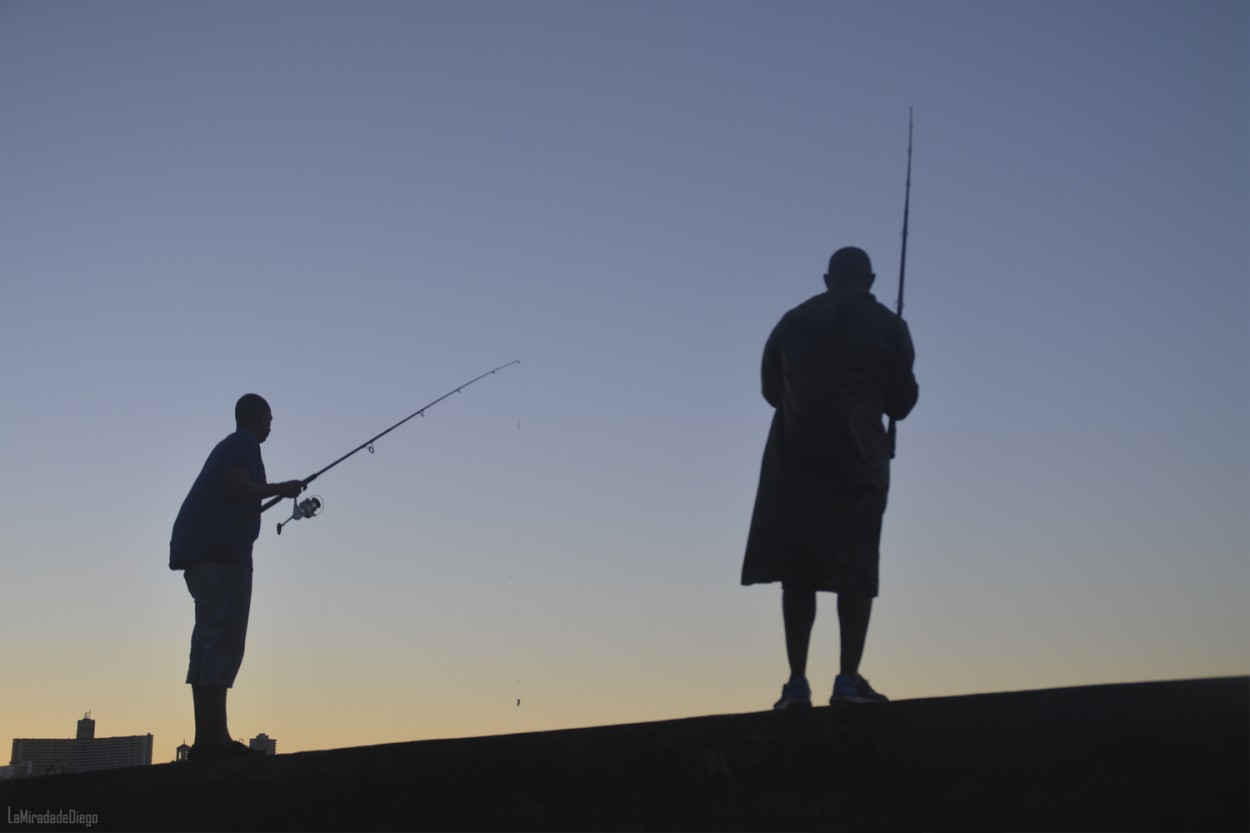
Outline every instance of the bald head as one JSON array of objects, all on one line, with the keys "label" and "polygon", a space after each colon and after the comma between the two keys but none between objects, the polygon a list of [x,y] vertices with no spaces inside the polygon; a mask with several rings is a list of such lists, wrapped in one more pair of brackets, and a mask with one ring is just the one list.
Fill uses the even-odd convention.
[{"label": "bald head", "polygon": [[870,259],[866,252],[856,247],[845,247],[838,250],[831,256],[827,272],[824,277],[826,285],[831,289],[870,289],[875,278]]},{"label": "bald head", "polygon": [[236,403],[235,410],[236,429],[243,431],[248,431],[257,437],[260,442],[264,442],[271,430],[272,414],[270,407],[266,400],[258,394],[251,393],[243,395]]}]

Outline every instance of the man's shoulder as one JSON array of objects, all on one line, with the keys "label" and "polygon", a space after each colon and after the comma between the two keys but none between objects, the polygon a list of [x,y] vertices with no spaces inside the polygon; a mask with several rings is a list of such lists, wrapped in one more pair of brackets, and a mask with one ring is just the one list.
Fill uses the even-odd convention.
[{"label": "man's shoulder", "polygon": [[809,318],[822,316],[832,309],[830,292],[823,292],[809,298],[788,310],[781,318],[778,323],[778,327],[784,327]]},{"label": "man's shoulder", "polygon": [[800,314],[807,311],[813,311],[825,308],[837,303],[837,297],[833,292],[825,291],[814,295],[792,308],[786,315]]},{"label": "man's shoulder", "polygon": [[885,341],[892,344],[910,338],[906,324],[893,310],[878,301],[871,292],[865,290],[849,291],[831,290],[812,297],[788,311],[778,323],[774,331],[774,338],[783,339],[816,337],[822,338],[836,330],[855,340]]},{"label": "man's shoulder", "polygon": [[791,321],[813,317],[841,317],[844,312],[872,319],[900,321],[895,313],[877,300],[871,292],[864,290],[847,291],[834,289],[826,291],[813,296],[788,311],[782,318],[782,322]]},{"label": "man's shoulder", "polygon": [[217,447],[222,448],[259,449],[260,445],[258,439],[248,431],[238,430],[233,432],[220,441]]},{"label": "man's shoulder", "polygon": [[236,431],[221,440],[214,449],[212,456],[228,465],[236,465],[260,460],[260,444],[257,438],[249,432],[243,431]]},{"label": "man's shoulder", "polygon": [[870,303],[865,303],[861,305],[865,313],[883,322],[888,326],[898,326],[902,324],[902,320],[893,309],[882,303],[869,293],[868,296]]}]

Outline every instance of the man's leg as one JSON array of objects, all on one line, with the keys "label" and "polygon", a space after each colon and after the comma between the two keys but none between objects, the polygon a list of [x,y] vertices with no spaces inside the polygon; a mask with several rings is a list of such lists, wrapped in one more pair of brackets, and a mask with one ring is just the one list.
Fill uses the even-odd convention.
[{"label": "man's leg", "polygon": [[192,683],[191,688],[193,699],[195,730],[195,737],[192,745],[206,741],[209,736],[207,722],[207,708],[203,702],[202,687]]},{"label": "man's leg", "polygon": [[857,677],[864,650],[873,601],[872,597],[838,594],[838,610],[841,648],[840,667],[841,673],[853,678]]},{"label": "man's leg", "polygon": [[805,678],[811,632],[816,614],[816,591],[812,589],[798,589],[783,587],[783,618],[785,629],[786,646],[792,681]]},{"label": "man's leg", "polygon": [[228,728],[226,704],[228,691],[236,676],[243,657],[250,606],[252,573],[245,568],[202,562],[187,571],[187,584],[196,603],[196,624],[192,638],[192,649],[187,681],[192,687],[196,732],[192,756],[221,757],[223,753],[233,755],[248,750],[232,740]]},{"label": "man's leg", "polygon": [[224,746],[230,744],[232,739],[228,730],[226,704],[228,688],[224,686],[214,686],[192,685],[196,731],[195,746]]},{"label": "man's leg", "polygon": [[775,710],[811,706],[811,691],[805,676],[811,630],[815,618],[816,594],[814,589],[783,585],[782,602],[787,654],[791,672],[790,680],[783,686],[780,700],[773,705]]}]

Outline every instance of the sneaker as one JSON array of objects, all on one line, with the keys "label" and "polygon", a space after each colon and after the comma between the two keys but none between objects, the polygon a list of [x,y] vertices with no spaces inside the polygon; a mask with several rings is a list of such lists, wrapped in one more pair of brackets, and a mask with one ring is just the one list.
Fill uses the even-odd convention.
[{"label": "sneaker", "polygon": [[811,706],[811,693],[809,684],[804,677],[796,681],[790,681],[783,685],[781,697],[774,706],[774,710],[782,710],[790,708],[803,708]]},{"label": "sneaker", "polygon": [[840,673],[836,678],[832,695],[830,701],[831,705],[839,702],[862,703],[888,702],[888,698],[872,689],[868,681],[860,675],[852,676]]},{"label": "sneaker", "polygon": [[188,760],[220,759],[263,756],[264,752],[252,749],[237,741],[232,741],[228,744],[213,745],[201,744],[194,745],[188,754]]}]

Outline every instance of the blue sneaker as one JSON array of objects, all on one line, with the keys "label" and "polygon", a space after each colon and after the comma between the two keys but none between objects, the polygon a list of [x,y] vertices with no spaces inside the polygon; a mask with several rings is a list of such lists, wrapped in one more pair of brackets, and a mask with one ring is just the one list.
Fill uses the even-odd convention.
[{"label": "blue sneaker", "polygon": [[774,710],[782,710],[790,708],[811,708],[811,691],[808,682],[804,677],[796,681],[791,681],[784,684],[780,700],[773,706]]},{"label": "blue sneaker", "polygon": [[863,703],[888,702],[888,698],[872,689],[867,680],[859,675],[851,676],[840,673],[836,678],[833,692],[830,701],[830,705],[840,702]]}]

